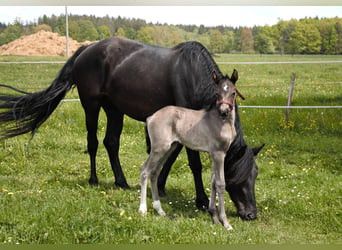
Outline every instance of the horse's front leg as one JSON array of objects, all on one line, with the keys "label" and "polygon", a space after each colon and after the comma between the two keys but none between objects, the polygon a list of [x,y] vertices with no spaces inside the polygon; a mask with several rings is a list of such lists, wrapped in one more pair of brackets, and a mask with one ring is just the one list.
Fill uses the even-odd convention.
[{"label": "horse's front leg", "polygon": [[165,185],[166,185],[166,181],[170,171],[173,164],[177,158],[183,147],[181,144],[178,144],[176,149],[174,151],[168,158],[166,162],[164,164],[162,168],[158,177],[158,188],[159,196],[164,197],[166,196]]},{"label": "horse's front leg", "polygon": [[[225,210],[224,203],[225,180],[224,173],[224,161],[225,153],[223,152],[218,152],[214,154],[213,155],[213,175],[214,177],[212,181],[213,182],[215,182],[211,185],[214,186],[214,190],[217,192],[218,200],[219,220],[222,224],[223,226],[229,230],[233,229],[229,222],[228,222]],[[213,198],[214,199],[216,198],[212,196],[211,196],[211,203]]]},{"label": "horse's front leg", "polygon": [[208,198],[204,190],[203,182],[202,177],[202,164],[201,164],[199,152],[186,148],[186,150],[188,158],[190,168],[193,174],[194,178],[196,193],[196,205],[198,209],[202,210],[206,210],[208,207],[209,203]]}]

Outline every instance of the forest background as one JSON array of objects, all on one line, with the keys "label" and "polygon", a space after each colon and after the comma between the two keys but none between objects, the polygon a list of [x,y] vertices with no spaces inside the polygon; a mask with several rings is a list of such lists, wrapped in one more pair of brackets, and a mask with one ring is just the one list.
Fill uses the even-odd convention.
[{"label": "forest background", "polygon": [[[288,21],[280,20],[276,24],[271,26],[237,27],[225,26],[207,27],[203,25],[198,26],[194,25],[171,25],[158,23],[154,24],[141,19],[117,17],[117,18],[107,16],[103,17],[73,15],[69,15],[69,36],[79,42],[101,40],[108,37],[115,36],[124,37],[145,43],[168,47],[171,47],[185,41],[197,41],[202,43],[212,53],[242,53],[279,54],[342,54],[342,18],[315,18],[293,19]],[[55,32],[65,36],[66,30],[66,20],[65,15],[57,16],[53,15],[49,17],[45,15],[37,19],[37,21],[24,23],[18,18],[11,24],[0,23],[0,46],[16,39],[23,35],[28,35],[43,30]]]}]

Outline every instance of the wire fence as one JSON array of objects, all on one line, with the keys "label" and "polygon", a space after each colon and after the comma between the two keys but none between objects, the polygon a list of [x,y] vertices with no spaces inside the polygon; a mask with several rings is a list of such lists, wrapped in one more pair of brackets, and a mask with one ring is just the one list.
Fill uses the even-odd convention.
[{"label": "wire fence", "polygon": [[[289,109],[287,108],[294,109],[335,109],[342,108],[342,106],[269,106],[251,105],[239,105],[239,108],[251,108],[270,109]],[[62,102],[75,102],[80,101],[80,99],[63,99]]]},{"label": "wire fence", "polygon": [[[238,107],[241,108],[245,108],[268,109],[337,109],[342,108],[342,106],[286,106],[271,106],[249,105],[242,105]],[[297,61],[275,62],[215,62],[218,64],[305,64],[312,63],[310,64],[325,63],[342,63],[342,61],[340,60],[327,60],[323,61]],[[25,61],[1,62],[0,60],[0,64],[63,64],[67,61]],[[66,102],[78,102],[81,100],[79,99],[64,99],[61,101]],[[342,82],[340,82],[336,84],[341,84]],[[252,86],[248,86],[246,87],[250,87]],[[264,86],[262,87],[266,87],[268,86]],[[259,87],[261,86],[256,86]]]}]

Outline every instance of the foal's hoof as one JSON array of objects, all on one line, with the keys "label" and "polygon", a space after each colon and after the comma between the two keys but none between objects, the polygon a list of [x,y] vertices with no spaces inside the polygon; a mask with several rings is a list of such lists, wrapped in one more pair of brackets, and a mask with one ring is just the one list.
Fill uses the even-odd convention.
[{"label": "foal's hoof", "polygon": [[233,230],[233,227],[230,225],[224,227],[229,231]]},{"label": "foal's hoof", "polygon": [[119,187],[125,190],[130,190],[131,188],[127,183],[126,181],[122,182],[119,182],[115,181],[114,184]]},{"label": "foal's hoof", "polygon": [[140,206],[139,211],[140,215],[145,216],[147,215],[147,208],[141,207]]}]

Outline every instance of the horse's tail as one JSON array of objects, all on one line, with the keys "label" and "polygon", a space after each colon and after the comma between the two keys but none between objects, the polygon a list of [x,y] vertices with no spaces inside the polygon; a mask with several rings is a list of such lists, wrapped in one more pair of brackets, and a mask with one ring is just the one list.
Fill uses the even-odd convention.
[{"label": "horse's tail", "polygon": [[9,88],[25,95],[8,95],[0,94],[0,109],[5,110],[0,113],[0,139],[6,139],[30,132],[32,132],[32,138],[39,127],[51,114],[73,85],[72,76],[72,71],[75,60],[84,50],[88,46],[81,46],[68,60],[60,71],[57,77],[48,88],[42,91],[34,93],[28,93],[9,86],[3,85],[0,86]]}]

